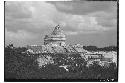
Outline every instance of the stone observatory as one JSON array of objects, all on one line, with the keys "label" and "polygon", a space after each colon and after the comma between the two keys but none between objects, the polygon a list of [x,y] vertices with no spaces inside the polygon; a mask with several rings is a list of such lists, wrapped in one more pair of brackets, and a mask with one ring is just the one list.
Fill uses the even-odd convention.
[{"label": "stone observatory", "polygon": [[58,25],[54,28],[53,32],[47,35],[45,35],[44,40],[44,45],[50,44],[53,45],[65,46],[66,37],[64,33],[63,32],[63,31],[59,25]]}]

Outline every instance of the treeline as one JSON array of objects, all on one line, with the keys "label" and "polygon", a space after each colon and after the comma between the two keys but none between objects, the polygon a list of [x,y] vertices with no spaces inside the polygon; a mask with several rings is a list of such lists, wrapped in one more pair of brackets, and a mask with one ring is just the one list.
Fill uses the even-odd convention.
[{"label": "treeline", "polygon": [[[49,55],[53,57],[54,63],[52,64],[48,64],[44,66],[41,68],[38,67],[38,62],[36,62],[37,56],[26,56],[28,55],[24,53],[22,54],[26,49],[25,47],[19,47],[17,48],[10,45],[10,46],[5,47],[4,52],[4,59],[5,69],[4,67],[5,75],[5,81],[12,79],[21,79],[18,81],[25,79],[38,79],[35,81],[42,79],[82,79],[90,81],[94,80],[103,81],[104,78],[106,82],[106,78],[107,79],[111,81],[112,78],[113,80],[112,81],[117,81],[118,77],[117,78],[118,74],[117,69],[115,65],[115,64],[112,63],[108,68],[102,67],[99,65],[95,63],[92,66],[88,67],[84,66],[88,63],[78,54],[71,54],[73,55],[67,54],[55,54]],[[68,67],[68,71],[61,67],[58,67],[61,65],[70,65],[70,67]]]},{"label": "treeline", "polygon": [[118,49],[118,47],[116,46],[111,46],[99,48],[95,46],[83,46],[83,49],[90,51],[117,51]]}]

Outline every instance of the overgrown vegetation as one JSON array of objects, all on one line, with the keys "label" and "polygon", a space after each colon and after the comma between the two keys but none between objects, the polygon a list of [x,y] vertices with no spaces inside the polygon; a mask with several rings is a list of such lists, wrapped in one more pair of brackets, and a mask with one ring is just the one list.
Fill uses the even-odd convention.
[{"label": "overgrown vegetation", "polygon": [[[31,56],[27,56],[27,54],[22,52],[26,51],[26,49],[25,47],[21,47],[17,48],[12,46],[9,46],[5,47],[5,66],[5,79],[91,79],[89,80],[96,79],[112,79],[117,80],[117,70],[116,65],[112,63],[108,68],[103,67],[95,63],[92,66],[88,67],[85,66],[86,64],[85,60],[78,54],[51,54],[52,58],[53,56],[54,63],[52,64],[48,64],[44,66],[41,68],[38,67],[38,62],[37,64],[36,59],[38,55]],[[69,65],[68,70],[67,72],[65,68],[59,67],[61,65]]]},{"label": "overgrown vegetation", "polygon": [[83,48],[89,51],[117,51],[118,47],[117,49],[117,46],[111,46],[100,48],[99,48],[95,46],[83,46]]}]

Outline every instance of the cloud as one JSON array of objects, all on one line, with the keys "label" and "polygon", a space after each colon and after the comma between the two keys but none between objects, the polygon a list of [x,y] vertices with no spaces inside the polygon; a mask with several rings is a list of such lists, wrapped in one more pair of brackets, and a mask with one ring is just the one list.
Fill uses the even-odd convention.
[{"label": "cloud", "polygon": [[77,35],[79,33],[75,31],[65,31],[65,34],[68,35]]},{"label": "cloud", "polygon": [[58,1],[56,2],[50,2],[55,4],[53,5],[57,6],[55,7],[58,8],[60,10],[68,10],[66,11],[71,10],[73,9],[73,3],[72,5],[71,1],[61,1],[63,2]]},{"label": "cloud", "polygon": [[27,5],[24,1],[23,7],[22,5],[23,1],[22,3],[13,1],[14,2],[10,1],[12,2],[6,2],[5,7],[5,13],[6,17],[9,17],[7,18],[11,17],[11,19],[15,19],[18,18],[16,19],[21,18],[30,18],[32,15],[32,13],[29,9],[29,5]]},{"label": "cloud", "polygon": [[111,28],[109,27],[114,28],[112,27],[116,28],[117,24],[117,13],[108,12],[100,11],[99,12],[95,12],[88,15],[91,16],[93,16],[97,18],[98,24],[99,24],[105,27],[108,27]]},{"label": "cloud", "polygon": [[12,43],[17,46],[21,46],[19,45],[23,46],[29,44],[29,42],[30,42],[37,39],[39,36],[39,35],[31,33],[32,32],[28,32],[23,30],[18,30],[18,32],[16,32],[8,31],[6,28],[5,31],[5,44],[9,44]]},{"label": "cloud", "polygon": [[66,2],[61,2],[57,1],[53,2],[33,1],[24,1],[26,2],[20,1],[7,1],[5,7],[5,26],[7,31],[6,32],[6,40],[18,41],[22,39],[24,41],[32,40],[32,37],[38,40],[37,38],[41,36],[40,35],[41,33],[43,37],[46,34],[44,33],[48,34],[48,31],[54,29],[52,28],[58,24],[60,24],[62,28],[67,35],[71,35],[88,34],[98,33],[113,30],[111,29],[116,29],[117,19],[116,11],[116,7],[115,2],[91,2],[88,1],[84,2],[79,1],[77,2],[70,1]]},{"label": "cloud", "polygon": [[75,14],[86,14],[95,12],[100,11],[104,11],[108,12],[112,11],[116,12],[115,11],[117,8],[117,2],[115,1],[67,1],[69,2],[63,1],[61,2],[59,1],[55,2],[51,2],[52,4],[56,4],[55,5],[59,11],[70,13]]},{"label": "cloud", "polygon": [[[114,27],[113,25],[113,27],[111,26],[106,25],[106,23],[107,21],[107,24],[114,25],[115,22],[114,20],[113,22],[111,18],[110,22],[111,21],[109,24],[109,20],[110,19],[107,19],[103,18],[104,21],[103,22],[101,17],[100,19],[98,18],[93,16],[85,15],[72,15],[70,14],[68,15],[69,14],[65,15],[63,20],[65,23],[65,30],[70,31],[76,31],[74,32],[78,31],[77,32],[87,33],[91,33],[95,32],[95,33],[103,31],[107,31],[115,28]],[[98,21],[101,20],[101,22],[104,24],[105,21],[105,25],[103,25]]]},{"label": "cloud", "polygon": [[[70,30],[83,30],[83,32],[86,31],[95,31],[104,30],[108,30],[108,28],[113,27],[115,26],[116,20],[113,16],[112,18],[112,14],[105,12],[106,11],[100,12],[89,13],[86,15],[80,15],[58,11],[56,6],[58,3],[58,5],[61,4],[60,6],[62,7],[65,6],[64,3],[67,4],[67,3],[70,4],[70,3],[75,4],[74,2],[60,2],[56,3],[56,5],[50,3],[46,2],[8,2],[6,9],[6,11],[5,11],[7,15],[5,16],[6,24],[7,29],[17,31],[21,29],[22,30],[33,31],[38,32],[45,29],[46,31],[46,27],[53,26],[57,26],[55,25],[60,24],[65,28],[63,29]],[[94,6],[95,6],[95,3],[84,2],[84,3],[91,4]],[[71,10],[73,7],[74,6],[71,6]],[[77,3],[81,5],[79,2]],[[100,3],[102,2],[98,2],[96,3]],[[100,4],[99,7],[101,6]],[[97,8],[99,11],[98,7]],[[102,6],[104,6],[103,4]],[[103,9],[105,9],[104,7]],[[91,10],[91,7],[90,8]],[[68,28],[70,29],[67,29]]]},{"label": "cloud", "polygon": [[[53,19],[56,12],[57,12],[53,5],[49,4],[45,2],[14,2],[10,1],[12,2],[8,2],[7,1],[8,5],[6,5],[6,10],[5,8],[6,12],[5,10],[6,14],[5,18],[6,22],[6,25],[8,29],[11,28],[10,30],[12,29],[13,31],[13,27],[16,27],[16,30],[21,29],[28,29],[31,30],[32,28],[34,32],[34,29],[39,28],[37,29],[41,28],[45,28],[48,24],[49,26],[51,25],[55,25],[55,23],[51,20]],[[26,11],[31,11],[29,12]]]},{"label": "cloud", "polygon": [[68,32],[78,31],[78,32],[82,30],[82,33],[91,33],[95,32],[95,33],[97,32],[106,31],[114,29],[116,29],[117,25],[117,3],[114,1],[78,1],[72,2],[74,1],[70,2],[71,1],[67,2],[62,2],[56,1],[58,2],[49,2],[55,5],[59,12],[61,12],[61,14],[58,18],[60,17],[60,19],[56,20],[59,22],[60,21],[65,24],[65,30],[71,30]]},{"label": "cloud", "polygon": [[22,30],[18,30],[18,32],[16,32],[8,31],[6,28],[5,31],[5,35],[8,40],[8,38],[11,39],[11,38],[14,39],[12,38],[20,40],[27,39],[35,39],[33,38],[38,37],[33,34],[33,33]]}]

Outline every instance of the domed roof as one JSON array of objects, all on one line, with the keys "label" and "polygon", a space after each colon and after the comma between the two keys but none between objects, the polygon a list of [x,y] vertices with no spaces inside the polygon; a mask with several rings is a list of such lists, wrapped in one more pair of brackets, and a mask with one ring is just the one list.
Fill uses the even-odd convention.
[{"label": "domed roof", "polygon": [[49,40],[47,39],[52,40],[65,40],[65,38],[66,40],[65,35],[62,30],[61,30],[59,25],[57,25],[54,29],[52,33],[48,35],[45,36],[45,39]]},{"label": "domed roof", "polygon": [[63,32],[60,27],[61,26],[57,25],[54,30],[51,34],[51,36],[58,36],[65,37],[65,33],[64,35]]}]

